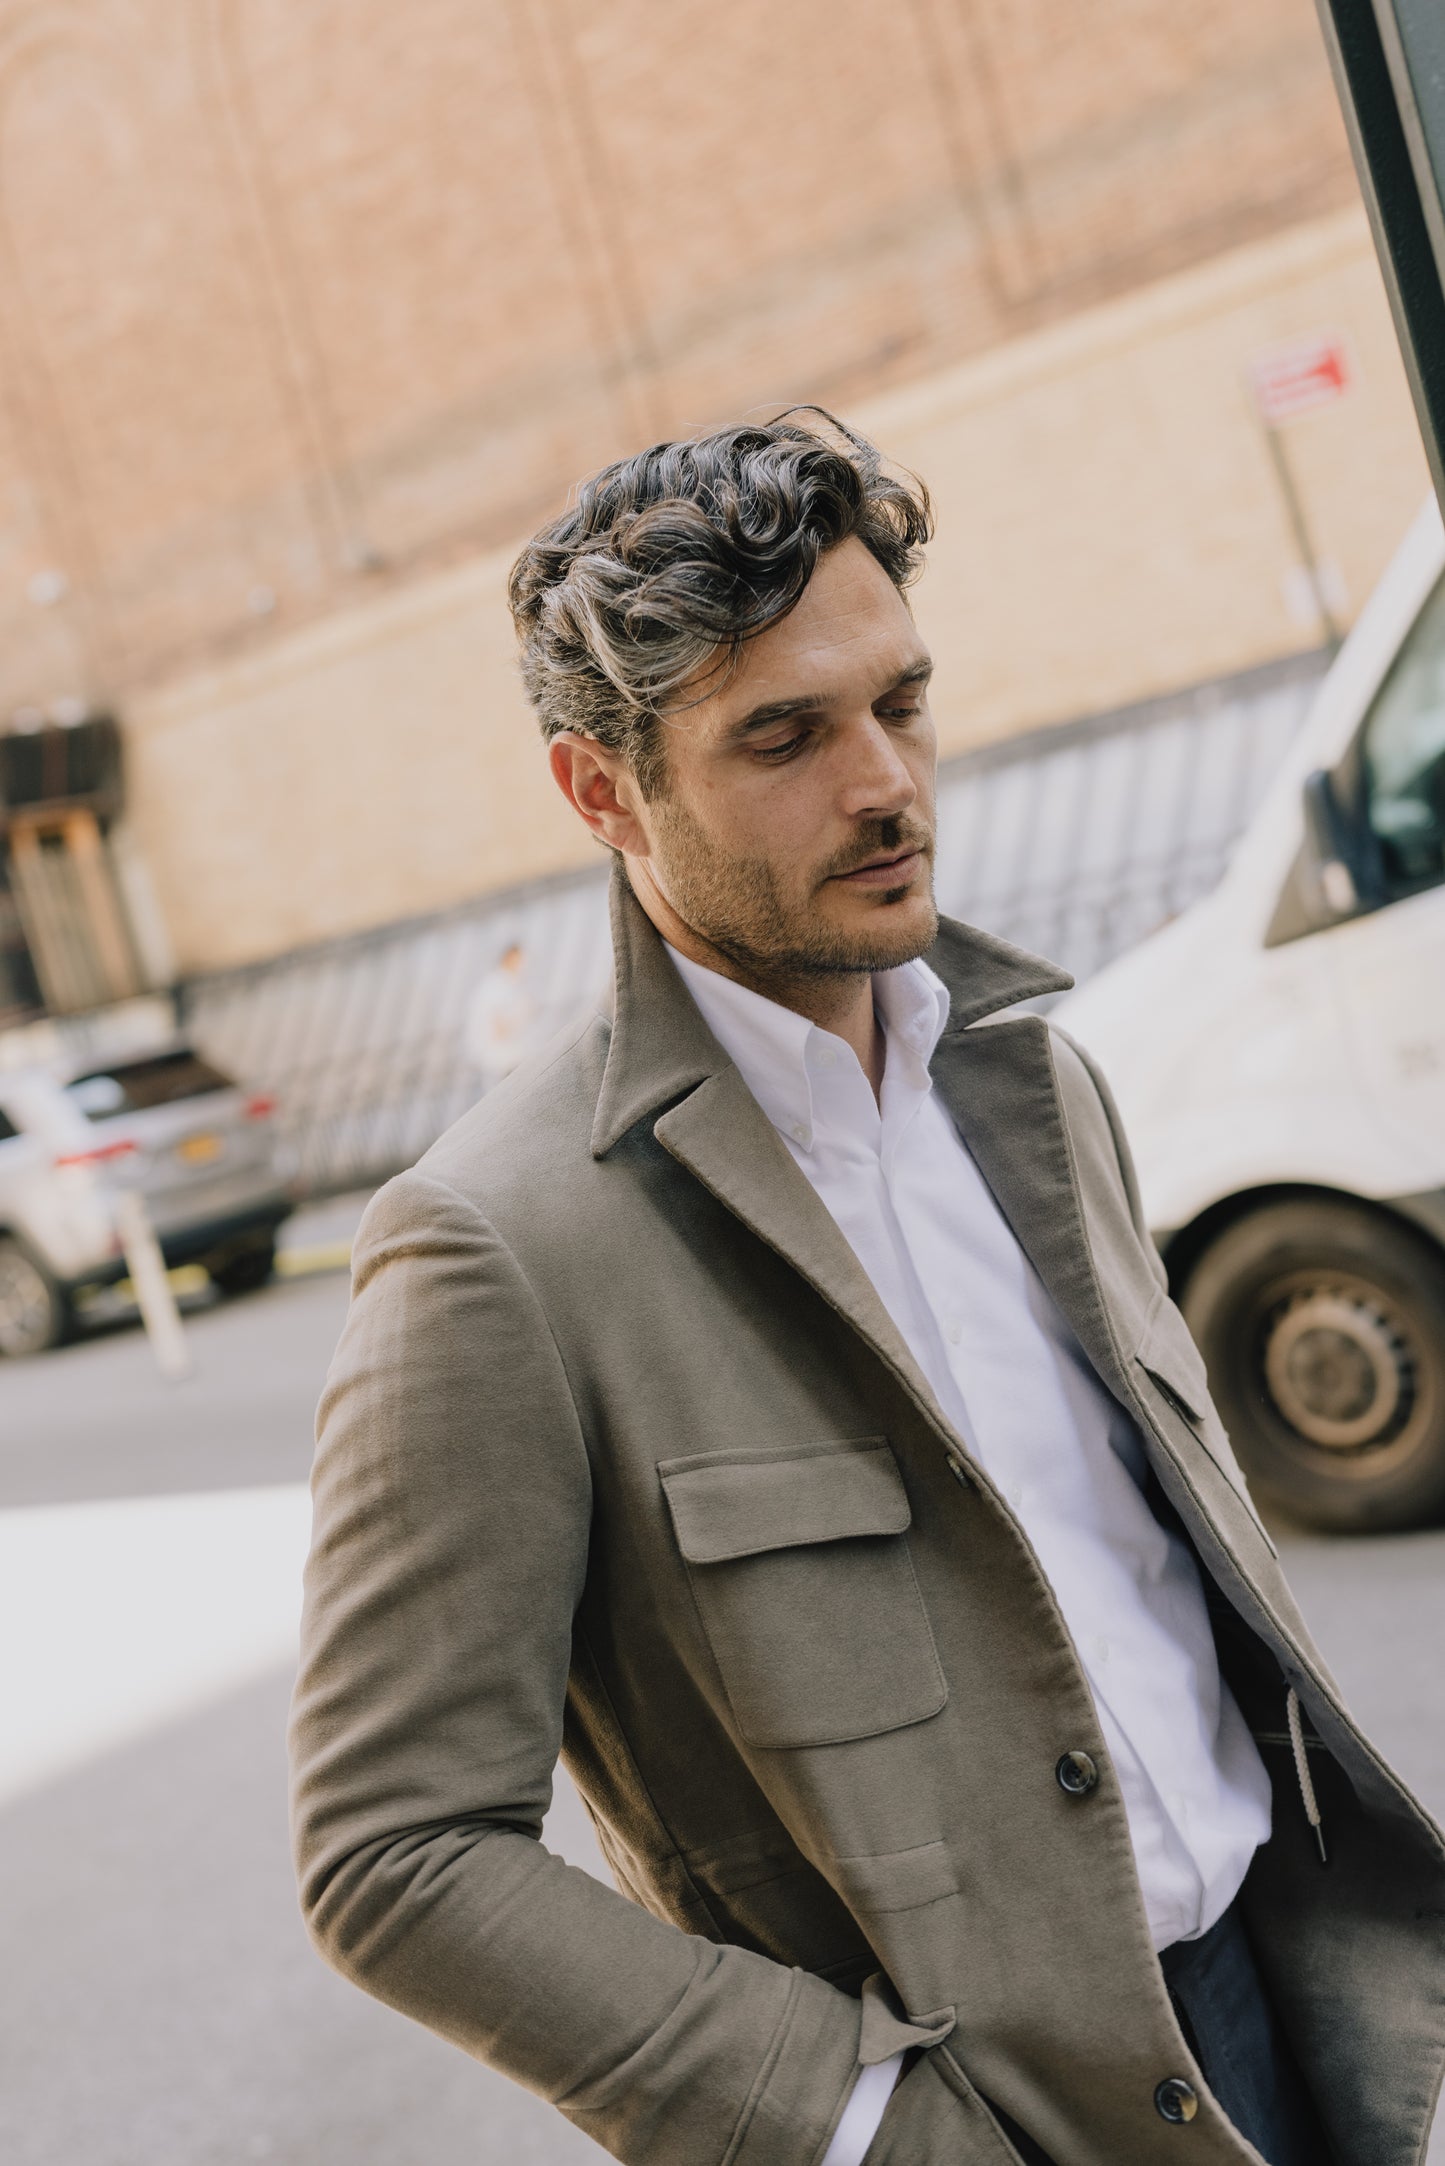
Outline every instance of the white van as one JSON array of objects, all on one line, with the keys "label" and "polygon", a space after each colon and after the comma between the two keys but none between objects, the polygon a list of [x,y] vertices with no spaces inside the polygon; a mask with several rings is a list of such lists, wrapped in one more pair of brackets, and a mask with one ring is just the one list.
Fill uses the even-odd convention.
[{"label": "white van", "polygon": [[1136,1154],[1146,1211],[1251,1485],[1303,1522],[1332,1529],[1386,1529],[1418,1524],[1445,1512],[1445,535],[1433,500],[1421,514],[1324,681],[1311,712],[1217,890],[1058,1004],[1054,1018],[1096,1057],[1117,1094]]}]

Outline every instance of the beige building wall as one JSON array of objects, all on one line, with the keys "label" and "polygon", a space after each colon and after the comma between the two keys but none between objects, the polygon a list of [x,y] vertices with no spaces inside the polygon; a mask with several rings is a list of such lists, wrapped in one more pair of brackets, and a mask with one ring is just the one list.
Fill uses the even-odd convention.
[{"label": "beige building wall", "polygon": [[1049,722],[1100,711],[1319,645],[1323,637],[1249,384],[1250,363],[1275,347],[1319,334],[1343,341],[1352,380],[1343,398],[1281,427],[1283,447],[1342,625],[1358,612],[1429,486],[1422,446],[1364,213],[1355,209],[1218,258],[870,406],[861,417],[893,456],[925,475],[936,497],[939,530],[917,606],[940,667],[936,709],[944,749],[953,751]]},{"label": "beige building wall", "polygon": [[[1363,601],[1427,487],[1423,458],[1363,214],[1350,210],[1294,227],[1090,308],[848,412],[934,490],[940,527],[916,607],[940,663],[935,705],[945,752],[1203,680],[1320,643],[1246,378],[1251,359],[1275,343],[1322,332],[1345,340],[1352,386],[1340,401],[1288,426],[1285,442],[1311,526],[1349,617]],[[127,701],[132,822],[185,971],[234,964],[585,862],[592,847],[553,789],[517,678],[503,586],[518,533],[504,548],[385,594]]]},{"label": "beige building wall", "polygon": [[728,0],[406,0],[0,0],[0,712],[74,693],[107,703],[508,541],[556,504],[573,477],[646,440],[789,398],[852,406],[1116,294],[1349,202],[1354,181],[1311,0],[1220,0],[1182,16],[1176,0],[1008,0]]}]

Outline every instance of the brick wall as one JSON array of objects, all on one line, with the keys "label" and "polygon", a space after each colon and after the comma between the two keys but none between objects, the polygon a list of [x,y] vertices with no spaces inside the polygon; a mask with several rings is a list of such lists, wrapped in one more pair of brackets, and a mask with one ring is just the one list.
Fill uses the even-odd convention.
[{"label": "brick wall", "polygon": [[606,0],[88,0],[85,9],[3,0],[0,21],[0,710],[75,692],[112,700],[269,645],[307,621],[509,541],[557,501],[578,473],[643,439],[781,399],[818,398],[851,408],[1119,293],[1352,201],[1353,183],[1310,0],[1220,0],[1186,12],[1172,0],[893,0]]}]

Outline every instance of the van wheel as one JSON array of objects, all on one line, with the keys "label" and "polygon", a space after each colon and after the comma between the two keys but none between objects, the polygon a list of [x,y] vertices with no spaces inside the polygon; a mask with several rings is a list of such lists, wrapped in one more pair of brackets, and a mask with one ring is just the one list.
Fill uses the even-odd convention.
[{"label": "van wheel", "polygon": [[1424,1237],[1363,1205],[1323,1198],[1267,1204],[1227,1228],[1198,1259],[1181,1293],[1181,1307],[1205,1358],[1214,1397],[1252,1487],[1307,1526],[1338,1531],[1398,1530],[1432,1521],[1445,1512],[1445,1261]]},{"label": "van wheel", "polygon": [[64,1293],[15,1239],[0,1235],[0,1357],[14,1358],[37,1354],[59,1343],[68,1334],[72,1309]]}]

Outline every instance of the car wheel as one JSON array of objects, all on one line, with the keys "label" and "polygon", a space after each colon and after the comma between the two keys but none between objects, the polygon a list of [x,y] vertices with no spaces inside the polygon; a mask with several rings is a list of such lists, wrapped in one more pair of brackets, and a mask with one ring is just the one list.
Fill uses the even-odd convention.
[{"label": "car wheel", "polygon": [[209,1266],[210,1277],[220,1293],[229,1297],[256,1291],[267,1283],[274,1274],[276,1262],[276,1244],[274,1238],[264,1243],[234,1252]]},{"label": "car wheel", "polygon": [[57,1344],[67,1333],[71,1314],[67,1296],[12,1237],[0,1237],[0,1357],[15,1358],[39,1353]]},{"label": "car wheel", "polygon": [[1265,1205],[1227,1228],[1200,1257],[1181,1292],[1181,1306],[1207,1363],[1212,1392],[1252,1488],[1310,1527],[1343,1531],[1394,1530],[1433,1521],[1445,1510],[1445,1261],[1423,1236],[1367,1206],[1322,1197]]}]

